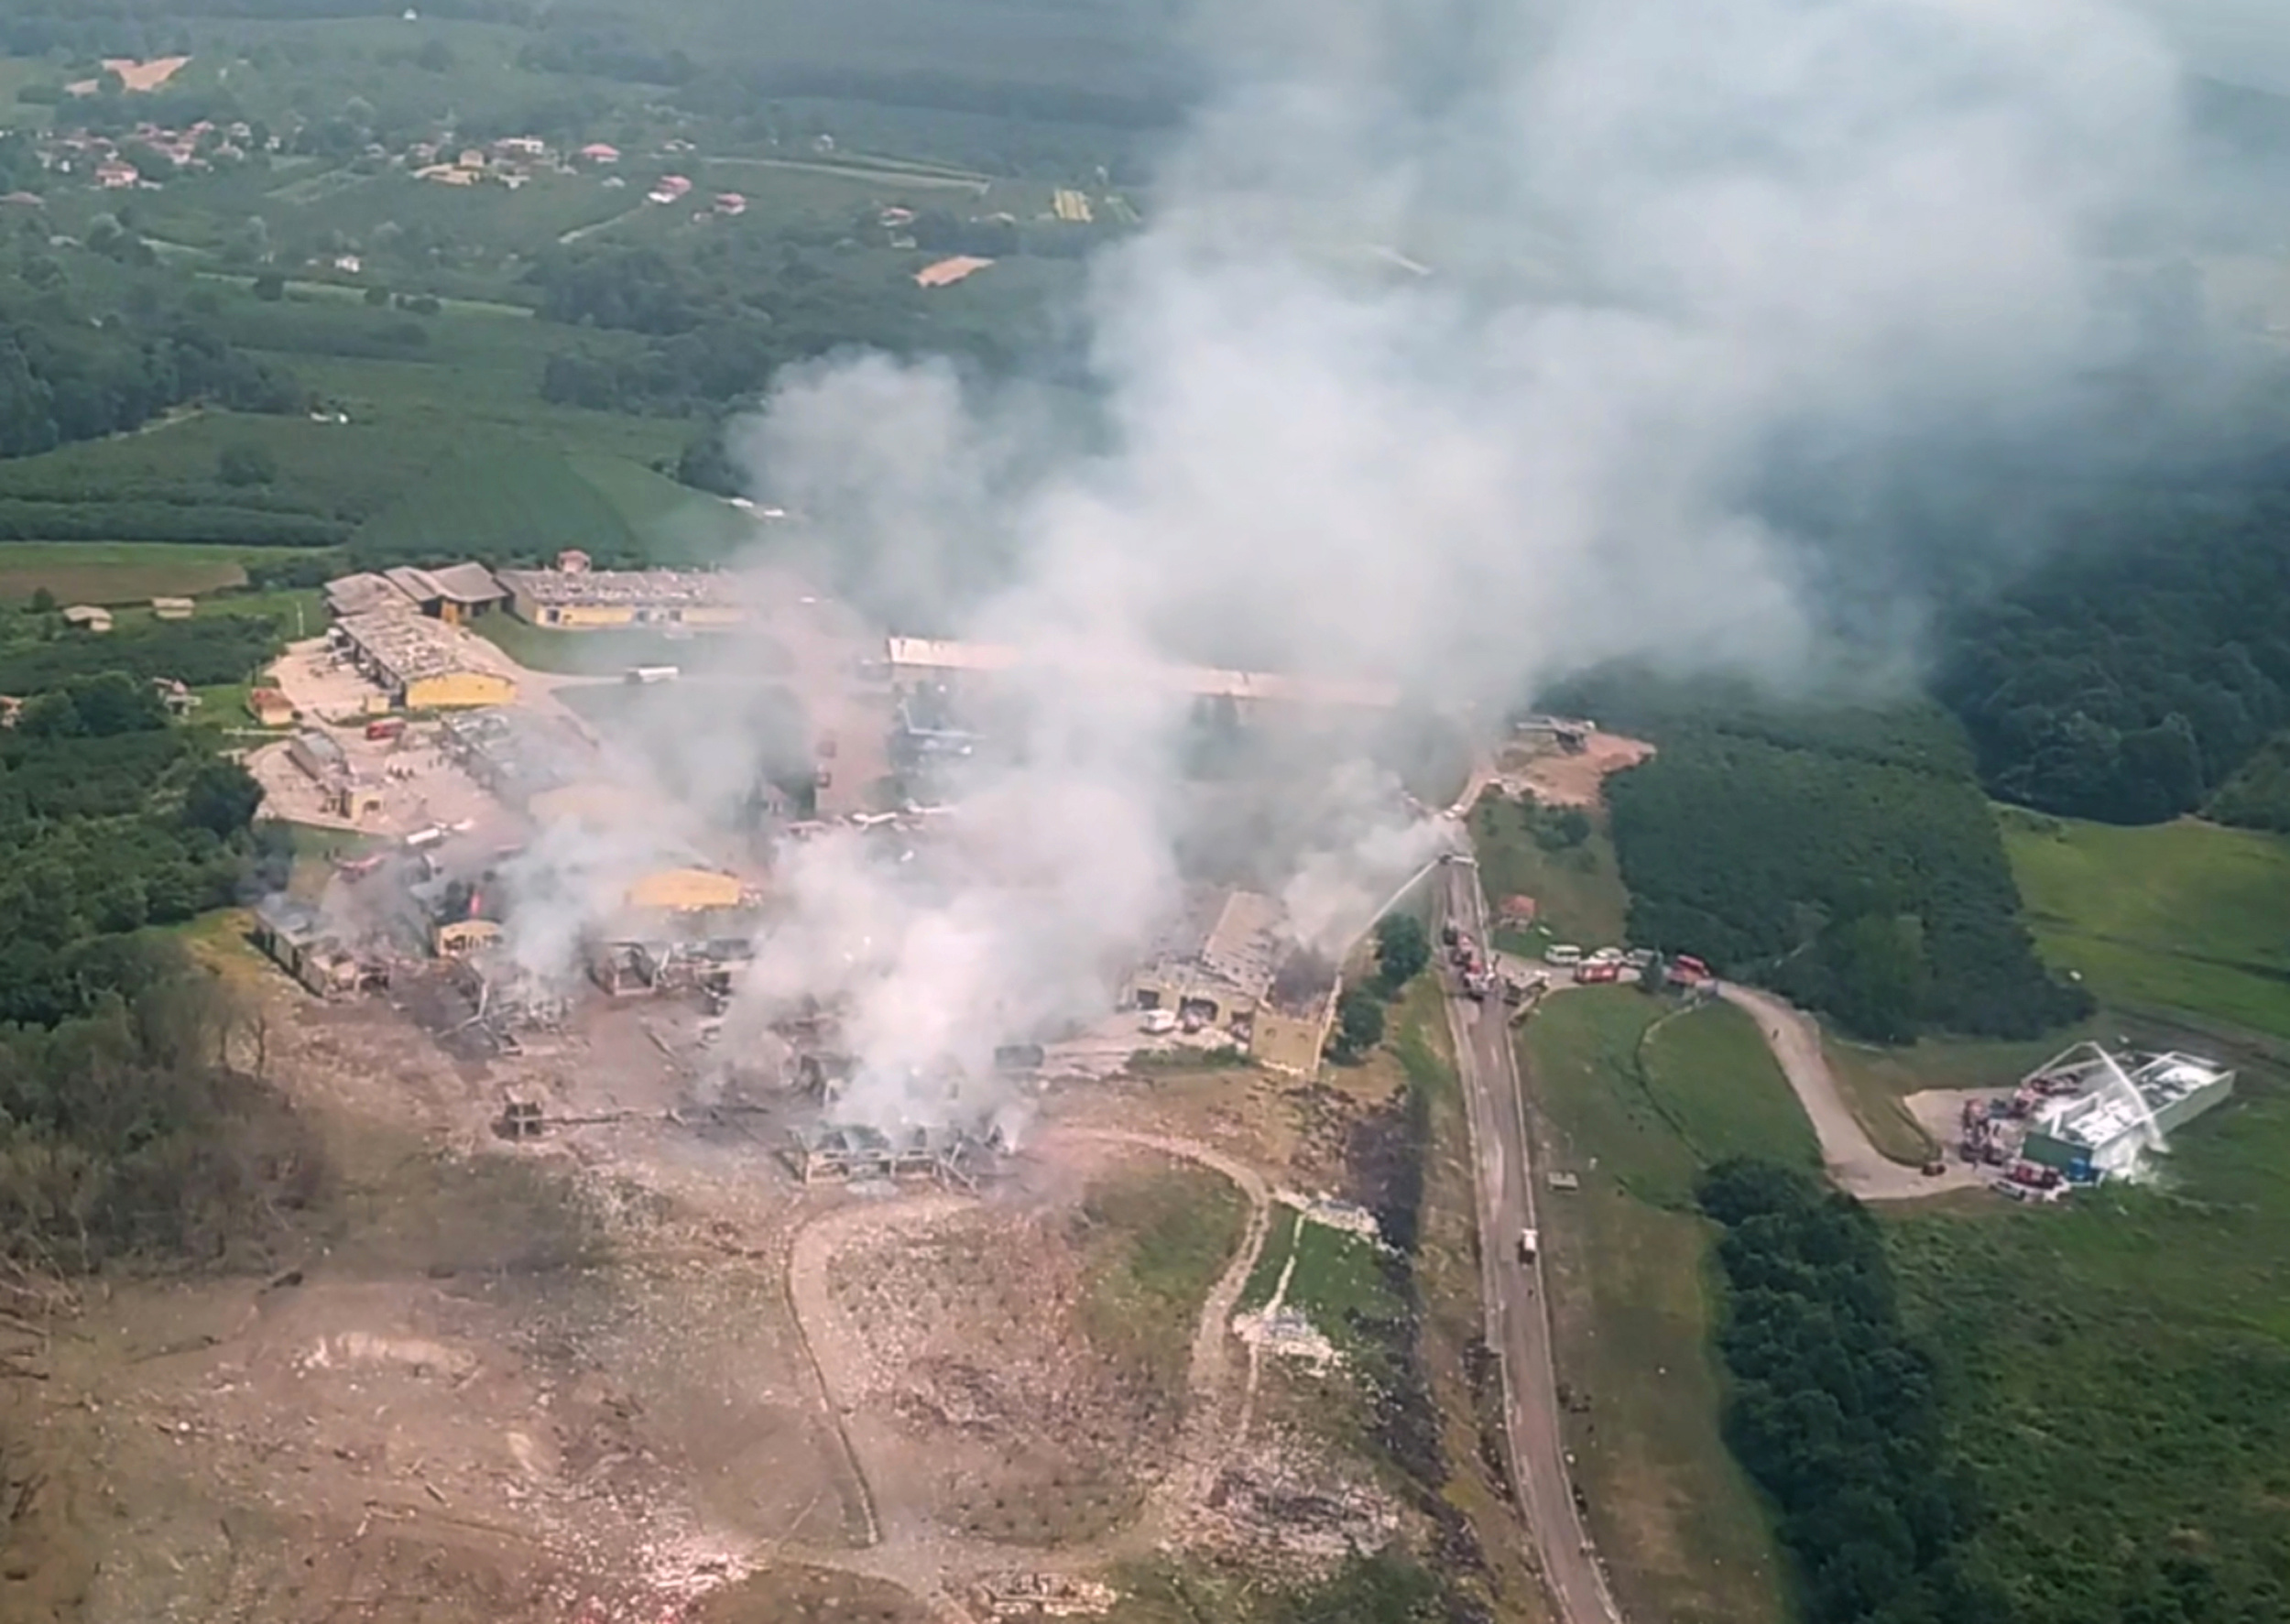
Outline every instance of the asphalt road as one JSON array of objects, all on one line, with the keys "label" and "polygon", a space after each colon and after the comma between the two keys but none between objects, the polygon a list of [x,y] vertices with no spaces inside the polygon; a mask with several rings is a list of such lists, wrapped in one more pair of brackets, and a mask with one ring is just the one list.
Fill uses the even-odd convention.
[{"label": "asphalt road", "polygon": [[[1482,1007],[1450,987],[1448,1016],[1468,1117],[1476,1169],[1487,1342],[1500,1352],[1510,1470],[1559,1624],[1619,1624],[1620,1616],[1573,1498],[1557,1387],[1553,1332],[1540,1260],[1521,1262],[1518,1237],[1536,1221],[1524,1100],[1509,1022],[1510,1009],[1498,998]],[[1444,866],[1441,885],[1445,915],[1482,944],[1488,941],[1486,903],[1476,866],[1458,860]]]}]

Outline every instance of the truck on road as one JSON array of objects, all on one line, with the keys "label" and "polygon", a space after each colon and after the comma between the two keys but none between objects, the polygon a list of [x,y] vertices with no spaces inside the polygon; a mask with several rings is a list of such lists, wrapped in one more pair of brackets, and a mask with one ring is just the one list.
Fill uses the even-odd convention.
[{"label": "truck on road", "polygon": [[1531,1263],[1536,1260],[1538,1253],[1538,1231],[1532,1227],[1521,1228],[1519,1238],[1519,1260],[1522,1263]]}]

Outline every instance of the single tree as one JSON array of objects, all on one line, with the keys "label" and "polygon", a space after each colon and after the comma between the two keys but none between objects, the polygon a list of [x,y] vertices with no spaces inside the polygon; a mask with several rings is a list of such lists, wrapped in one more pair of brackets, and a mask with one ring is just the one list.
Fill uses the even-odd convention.
[{"label": "single tree", "polygon": [[1356,1061],[1383,1040],[1385,1021],[1381,1000],[1368,987],[1356,986],[1347,989],[1338,1000],[1336,1030],[1331,1046],[1335,1058],[1343,1062]]},{"label": "single tree", "polygon": [[1430,961],[1430,943],[1422,922],[1412,913],[1394,911],[1384,915],[1376,929],[1379,983],[1387,997],[1396,996]]}]

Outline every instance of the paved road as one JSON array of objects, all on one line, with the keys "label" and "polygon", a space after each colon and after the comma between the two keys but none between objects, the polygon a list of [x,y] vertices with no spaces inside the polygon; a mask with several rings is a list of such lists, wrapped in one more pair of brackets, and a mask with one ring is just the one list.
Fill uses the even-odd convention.
[{"label": "paved road", "polygon": [[[1522,1265],[1517,1252],[1520,1231],[1536,1224],[1524,1105],[1506,1007],[1498,1000],[1482,1006],[1458,995],[1448,997],[1448,1016],[1469,1118],[1477,1177],[1486,1340],[1500,1353],[1510,1469],[1560,1624],[1618,1624],[1621,1619],[1573,1499],[1557,1388],[1552,1326],[1540,1260]],[[1485,900],[1476,866],[1456,861],[1442,869],[1442,905],[1447,916],[1482,943],[1488,940]]]}]

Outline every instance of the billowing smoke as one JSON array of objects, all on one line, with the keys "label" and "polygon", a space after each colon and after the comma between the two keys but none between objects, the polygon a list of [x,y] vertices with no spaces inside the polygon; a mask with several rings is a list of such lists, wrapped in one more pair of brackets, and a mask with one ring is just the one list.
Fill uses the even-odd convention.
[{"label": "billowing smoke", "polygon": [[[898,1115],[932,1108],[916,1073],[1103,1006],[1109,974],[1169,912],[1201,801],[1186,776],[1189,702],[1145,684],[1054,674],[1176,660],[1383,680],[1421,702],[1487,719],[1554,673],[1617,657],[1808,684],[1911,666],[1914,606],[1881,604],[1840,648],[1836,610],[1858,581],[1851,548],[1795,535],[1769,498],[1775,473],[1942,434],[1965,441],[2066,410],[2088,376],[2132,356],[2143,339],[2116,298],[2177,169],[2179,70],[2145,22],[2107,0],[1253,0],[1205,9],[1202,52],[1227,78],[1159,168],[1144,231],[1093,265],[1087,309],[1094,423],[1083,432],[1044,391],[976,385],[947,363],[867,357],[786,375],[738,441],[759,496],[798,512],[854,594],[920,630],[1020,645],[1035,663],[997,717],[997,747],[971,766],[954,829],[926,873],[840,836],[802,849],[780,880],[795,917],[758,969],[758,997],[831,991],[853,997],[866,1109]],[[1352,930],[1426,849],[1389,779],[1328,763],[1294,779],[1313,835],[1255,856],[1305,931],[1324,943]]]}]

